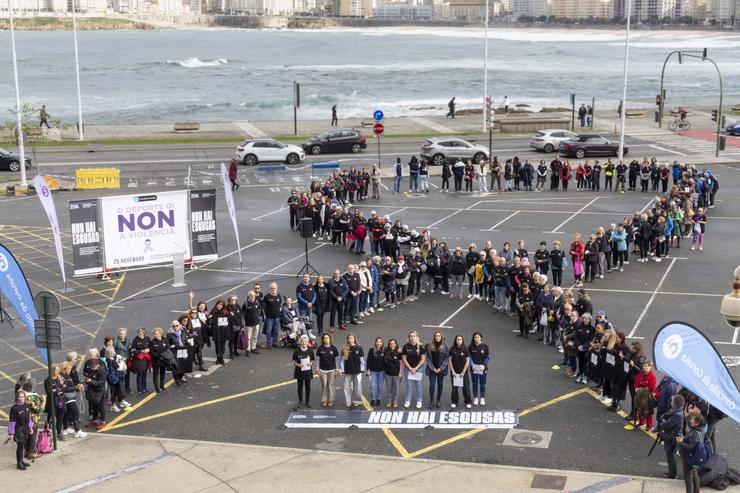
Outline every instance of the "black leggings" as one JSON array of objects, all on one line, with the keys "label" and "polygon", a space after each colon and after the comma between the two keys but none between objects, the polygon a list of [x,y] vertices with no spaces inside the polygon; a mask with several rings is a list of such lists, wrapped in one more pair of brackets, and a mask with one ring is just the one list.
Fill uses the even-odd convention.
[{"label": "black leggings", "polygon": [[229,349],[230,355],[238,355],[238,347],[237,342],[239,337],[240,331],[232,331],[231,336],[229,342]]},{"label": "black leggings", "polygon": [[585,375],[585,371],[586,359],[588,353],[579,351],[578,353],[577,351],[578,369],[578,374],[576,375],[580,376]]},{"label": "black leggings", "polygon": [[441,189],[448,190],[449,190],[449,177],[444,177],[443,175],[442,180],[442,182]]},{"label": "black leggings", "polygon": [[640,253],[640,258],[642,259],[646,259],[648,255],[650,248],[650,239],[648,238],[641,238],[640,241],[639,245]]},{"label": "black leggings", "polygon": [[217,359],[222,360],[224,356],[225,352],[225,348],[226,342],[224,341],[214,341],[214,347]]},{"label": "black leggings", "polygon": [[[311,379],[297,379],[297,390],[298,394],[299,402],[304,402],[308,404],[310,400]],[[303,396],[303,392],[305,386],[305,402]]]},{"label": "black leggings", "polygon": [[[57,407],[55,410],[55,419],[57,435],[61,436],[63,428],[65,416],[65,408],[61,408],[61,409]],[[47,422],[52,424],[52,417],[50,411],[47,415]]]},{"label": "black leggings", "polygon": [[80,431],[80,425],[79,412],[76,401],[73,400],[66,403],[64,416],[64,420],[68,425],[72,425],[76,432]]},{"label": "black leggings", "polygon": [[[23,462],[25,445],[24,440],[19,440],[16,444],[17,448],[16,449],[16,457],[17,465],[19,465]],[[36,437],[32,436],[32,439]]]},{"label": "black leggings", "polygon": [[597,266],[598,262],[597,261],[587,260],[585,267],[585,273],[584,280],[588,280],[593,281],[597,270]]},{"label": "black leggings", "polygon": [[553,269],[551,270],[552,274],[552,282],[554,286],[561,286],[562,280],[562,269]]},{"label": "black leggings", "polygon": [[[164,366],[153,366],[152,369],[153,383],[156,390],[163,390],[165,381],[166,367]],[[219,343],[216,343],[218,347]]]}]

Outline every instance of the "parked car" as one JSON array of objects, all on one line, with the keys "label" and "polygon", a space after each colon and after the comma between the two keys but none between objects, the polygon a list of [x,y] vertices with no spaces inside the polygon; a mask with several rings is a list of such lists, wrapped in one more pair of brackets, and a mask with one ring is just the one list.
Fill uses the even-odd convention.
[{"label": "parked car", "polygon": [[435,165],[441,165],[446,161],[453,161],[459,158],[463,160],[470,159],[477,163],[484,159],[488,159],[489,155],[488,148],[481,145],[470,143],[462,139],[453,137],[436,137],[426,140],[421,147],[421,158]]},{"label": "parked car", "polygon": [[307,140],[302,144],[302,148],[308,153],[315,155],[326,153],[331,153],[346,152],[359,153],[368,146],[364,135],[361,131],[353,129],[335,129],[323,133]]},{"label": "parked car", "polygon": [[560,129],[545,129],[537,132],[530,140],[529,144],[532,148],[549,153],[558,149],[561,142],[574,138],[578,135],[568,130]]},{"label": "parked car", "polygon": [[730,123],[726,128],[727,135],[740,136],[740,121],[735,121],[737,122]]},{"label": "parked car", "polygon": [[[564,141],[560,143],[559,148],[560,153],[569,157],[583,158],[587,156],[618,156],[619,148],[619,143],[611,141],[598,135],[592,134],[578,134],[575,138]],[[623,155],[627,155],[629,148],[625,145],[623,151]]]},{"label": "parked car", "polygon": [[236,156],[237,160],[246,165],[255,165],[260,162],[284,162],[288,164],[296,164],[305,158],[305,153],[301,147],[293,145],[284,144],[275,140],[266,138],[260,139],[250,139],[237,146]]},{"label": "parked car", "polygon": [[[20,156],[17,154],[9,151],[5,149],[0,148],[0,170],[5,170],[15,172],[19,172],[21,168],[20,167]],[[26,161],[25,165],[26,169],[30,168],[32,165],[30,158],[26,158],[25,161]]]}]

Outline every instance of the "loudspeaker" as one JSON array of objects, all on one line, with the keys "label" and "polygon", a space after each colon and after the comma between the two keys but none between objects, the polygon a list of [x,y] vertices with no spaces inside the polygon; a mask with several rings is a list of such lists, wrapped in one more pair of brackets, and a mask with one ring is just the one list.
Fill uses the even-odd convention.
[{"label": "loudspeaker", "polygon": [[310,238],[314,235],[313,226],[313,222],[312,218],[302,218],[300,222],[300,230],[302,238]]}]

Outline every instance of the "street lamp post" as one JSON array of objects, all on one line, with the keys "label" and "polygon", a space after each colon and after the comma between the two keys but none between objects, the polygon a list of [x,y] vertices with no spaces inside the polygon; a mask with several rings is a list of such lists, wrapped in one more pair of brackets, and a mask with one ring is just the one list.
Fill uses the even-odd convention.
[{"label": "street lamp post", "polygon": [[719,157],[720,144],[720,140],[722,128],[722,116],[723,94],[723,81],[721,73],[716,63],[710,58],[706,56],[706,49],[703,55],[701,56],[689,53],[683,53],[683,56],[694,58],[698,58],[702,60],[707,60],[711,62],[715,69],[718,75],[720,87],[719,104],[717,112],[716,142],[715,157]]},{"label": "street lamp post", "polygon": [[75,66],[76,78],[77,99],[78,113],[78,134],[80,142],[84,140],[84,132],[82,114],[81,96],[80,77],[77,33],[75,0],[71,0],[72,10],[73,31],[74,43]]},{"label": "street lamp post", "polygon": [[630,25],[631,23],[631,12],[632,2],[631,0],[627,0],[626,10],[627,8],[626,31],[625,45],[624,66],[623,95],[622,100],[620,120],[620,140],[618,158],[621,162],[623,158],[624,152],[624,138],[627,101],[628,70],[629,60]]},{"label": "street lamp post", "polygon": [[9,16],[9,22],[11,37],[12,63],[15,91],[16,112],[17,142],[19,151],[21,180],[21,186],[25,188],[28,184],[26,175],[24,139],[22,125],[22,117],[20,101],[18,74],[14,29],[13,0],[8,0]]},{"label": "street lamp post", "polygon": [[702,50],[703,51],[693,50],[689,51],[675,50],[669,53],[664,62],[661,73],[661,79],[660,90],[659,95],[661,99],[661,102],[659,106],[659,128],[662,128],[662,122],[664,111],[665,100],[664,89],[664,79],[665,71],[667,64],[671,57],[675,54],[679,54],[679,63],[683,63],[681,59],[682,54],[701,53],[706,57],[706,49]]},{"label": "street lamp post", "polygon": [[484,39],[485,37],[484,46],[484,72],[483,76],[484,88],[484,100],[483,123],[483,130],[487,131],[487,112],[485,109],[488,95],[488,86],[487,81],[488,77],[488,36],[489,14],[489,0],[486,0],[485,5],[485,20]]}]

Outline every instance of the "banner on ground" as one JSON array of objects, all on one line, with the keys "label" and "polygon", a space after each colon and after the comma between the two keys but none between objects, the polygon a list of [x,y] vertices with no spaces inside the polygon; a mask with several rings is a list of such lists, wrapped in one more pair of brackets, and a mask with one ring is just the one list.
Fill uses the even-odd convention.
[{"label": "banner on ground", "polygon": [[[26,278],[20,266],[15,258],[7,248],[0,244],[0,292],[11,304],[31,335],[32,340],[35,340],[34,320],[39,318],[33,302],[33,298]],[[47,362],[47,354],[46,350],[42,348],[38,348],[43,359]]]},{"label": "banner on ground", "polygon": [[300,410],[290,414],[285,426],[289,428],[346,428],[353,426],[360,428],[424,428],[430,425],[436,429],[508,428],[512,428],[518,425],[518,414],[513,411],[365,411],[332,410]]},{"label": "banner on ground", "polygon": [[225,198],[228,211],[231,218],[235,234],[237,246],[237,250],[240,266],[242,265],[242,258],[238,226],[237,224],[236,213],[233,197],[233,192],[231,188],[231,183],[229,177],[229,172],[226,164],[222,162],[221,165],[221,174],[222,182],[224,186]]},{"label": "banner on ground", "polygon": [[670,322],[662,327],[655,336],[653,347],[653,356],[656,368],[666,374],[713,406],[740,423],[740,391],[716,349],[700,330],[683,322]]},{"label": "banner on ground", "polygon": [[66,278],[61,237],[54,201],[50,189],[43,176],[37,174],[33,180],[34,187],[49,220],[53,235],[55,244],[56,252],[63,282],[66,284]]},{"label": "banner on ground", "polygon": [[98,224],[98,198],[71,200],[69,205],[74,275],[76,276],[99,273],[103,271],[103,264],[101,235]]},{"label": "banner on ground", "polygon": [[218,258],[217,243],[216,212],[216,189],[208,189],[206,190],[193,190],[189,192],[190,202],[190,224],[192,255],[192,261],[207,260],[213,260]]},{"label": "banner on ground", "polygon": [[182,190],[155,194],[139,195],[113,196],[101,198],[102,226],[104,237],[105,266],[110,269],[114,269],[171,262],[174,254],[184,252],[186,258],[191,258],[190,233],[188,226],[188,190]]}]

